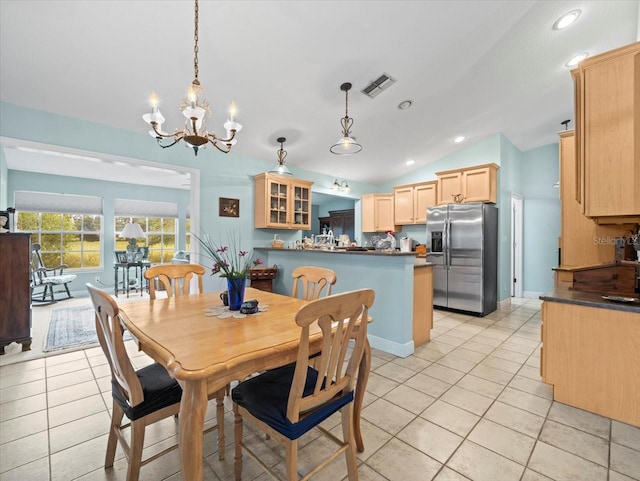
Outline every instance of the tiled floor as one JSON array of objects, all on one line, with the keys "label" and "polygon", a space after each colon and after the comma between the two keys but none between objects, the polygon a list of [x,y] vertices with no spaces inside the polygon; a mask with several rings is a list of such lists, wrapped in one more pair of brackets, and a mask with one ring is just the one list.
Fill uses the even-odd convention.
[{"label": "tiled floor", "polygon": [[[640,480],[640,429],[552,401],[551,387],[541,382],[538,372],[540,327],[539,300],[516,299],[510,304],[482,319],[436,310],[432,341],[404,360],[374,349],[373,363],[362,415],[365,452],[358,454],[360,481],[465,481],[617,481]],[[111,401],[108,366],[99,347],[0,367],[0,480],[124,480],[126,464],[120,452],[113,471],[102,468]],[[219,462],[215,450],[215,432],[205,437],[205,480],[233,480],[232,416],[229,412],[226,420],[227,460]],[[143,467],[141,477],[145,480],[181,480],[178,455],[175,451]],[[148,428],[145,455],[176,439],[177,425],[171,418]],[[301,439],[300,472],[308,472],[314,454],[325,452],[325,439],[313,433]],[[342,455],[314,479],[326,481],[345,480],[346,464]],[[270,441],[260,450],[265,461],[282,473],[283,452]],[[271,479],[246,456],[242,479],[264,481]],[[138,368],[150,360],[130,349]],[[265,442],[247,429],[248,443]],[[339,416],[326,421],[329,428],[339,429]]]}]

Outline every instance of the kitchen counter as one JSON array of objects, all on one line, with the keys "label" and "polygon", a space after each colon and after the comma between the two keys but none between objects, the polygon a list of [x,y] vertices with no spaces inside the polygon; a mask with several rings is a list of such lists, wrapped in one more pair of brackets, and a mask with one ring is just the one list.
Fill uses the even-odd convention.
[{"label": "kitchen counter", "polygon": [[600,293],[587,292],[560,288],[556,288],[539,297],[541,300],[569,304],[606,309],[630,312],[633,313],[640,313],[640,301],[632,302],[631,303],[610,301],[602,298]]},{"label": "kitchen counter", "polygon": [[347,251],[343,249],[330,250],[310,249],[277,249],[267,247],[253,249],[266,266],[278,265],[278,273],[273,282],[273,288],[275,292],[288,295],[292,292],[293,282],[291,274],[295,267],[303,265],[319,266],[333,270],[337,276],[337,282],[332,289],[332,293],[339,293],[362,288],[370,288],[375,290],[375,302],[369,312],[374,321],[368,327],[369,340],[373,347],[404,358],[413,353],[416,346],[429,340],[433,314],[432,297],[432,265],[423,257],[418,258],[416,252],[407,252]]}]

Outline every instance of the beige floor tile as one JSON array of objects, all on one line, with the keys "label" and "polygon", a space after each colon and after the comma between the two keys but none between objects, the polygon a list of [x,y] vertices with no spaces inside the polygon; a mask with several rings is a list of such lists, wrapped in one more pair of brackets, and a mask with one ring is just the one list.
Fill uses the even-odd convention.
[{"label": "beige floor tile", "polygon": [[395,435],[415,418],[414,414],[402,408],[383,399],[379,399],[362,410],[362,417],[378,427],[391,434]]},{"label": "beige floor tile", "polygon": [[528,356],[524,354],[522,354],[507,350],[498,348],[491,353],[491,356],[502,359],[507,360],[521,364],[527,360]]},{"label": "beige floor tile", "polygon": [[0,474],[12,470],[16,468],[48,456],[48,434],[45,430],[38,433],[18,439],[2,445],[2,454],[0,457]]},{"label": "beige floor tile", "polygon": [[[369,422],[365,419],[361,419],[361,430],[364,447],[364,452],[356,452],[356,455],[360,461],[365,461],[370,457],[392,438],[392,435]],[[334,435],[341,439],[341,428],[339,427],[334,429]]]},{"label": "beige floor tile", "polygon": [[106,435],[88,441],[51,455],[51,481],[67,481],[103,468],[107,439]]},{"label": "beige floor tile", "polygon": [[611,443],[611,469],[617,472],[636,479],[640,479],[640,452],[615,443]]},{"label": "beige floor tile", "polygon": [[542,417],[515,407],[496,401],[489,409],[485,415],[485,419],[490,420],[533,438],[537,438],[545,419]]},{"label": "beige floor tile", "polygon": [[50,429],[75,420],[80,419],[84,417],[104,411],[106,407],[101,395],[97,394],[89,397],[67,403],[62,405],[49,408],[49,417]]},{"label": "beige floor tile", "polygon": [[527,462],[535,444],[535,439],[490,421],[482,419],[475,427],[467,438],[477,444],[501,455],[515,462],[524,466]]},{"label": "beige floor tile", "polygon": [[548,418],[558,422],[604,438],[608,440],[610,435],[611,420],[602,416],[595,414],[557,402],[554,402],[548,414]]},{"label": "beige floor tile", "polygon": [[461,346],[461,349],[464,349],[476,352],[480,354],[484,354],[483,359],[487,355],[491,353],[496,347],[490,345],[484,344],[477,342],[473,340],[467,342]]},{"label": "beige floor tile", "polygon": [[506,385],[513,378],[513,374],[500,369],[498,369],[485,365],[481,363],[469,372],[471,373],[469,374],[501,384]]},{"label": "beige floor tile", "polygon": [[633,426],[613,420],[612,422],[611,441],[638,451],[640,451],[640,427]]},{"label": "beige floor tile", "polygon": [[508,387],[506,387],[502,393],[498,396],[497,400],[504,403],[527,411],[541,416],[546,417],[552,403],[552,400],[544,398],[522,391]]},{"label": "beige floor tile", "polygon": [[453,353],[448,354],[437,361],[437,364],[451,368],[461,372],[466,373],[473,369],[478,363],[471,361],[454,356],[455,351],[451,352]]},{"label": "beige floor tile", "polygon": [[423,481],[432,479],[441,467],[440,463],[420,451],[397,439],[393,439],[371,457],[367,464],[390,481]]},{"label": "beige floor tile", "polygon": [[372,371],[369,376],[366,389],[369,392],[379,397],[383,396],[395,388],[399,385],[399,383],[388,378],[380,375]]},{"label": "beige floor tile", "polygon": [[386,360],[386,361],[390,361],[395,360],[396,356],[392,354],[386,352],[372,347],[371,352],[372,356],[375,357]]},{"label": "beige floor tile", "polygon": [[40,380],[45,379],[46,368],[45,367],[16,372],[0,377],[0,388],[5,389],[15,386]]},{"label": "beige floor tile", "polygon": [[7,376],[18,373],[21,373],[29,370],[43,368],[45,367],[45,358],[41,358],[2,366],[0,366],[0,378],[4,379],[6,375]]},{"label": "beige floor tile", "polygon": [[607,481],[607,469],[594,463],[555,447],[539,441],[537,442],[530,460],[528,466],[532,470],[538,472],[555,480],[562,481],[578,480],[583,481]]},{"label": "beige floor tile", "polygon": [[444,464],[462,442],[464,438],[453,433],[439,426],[421,418],[417,418],[398,433],[396,437],[440,462]]},{"label": "beige floor tile", "polygon": [[108,434],[110,422],[110,415],[105,411],[72,421],[53,428],[49,431],[50,441],[50,449],[51,453],[55,453],[97,437]]},{"label": "beige floor tile", "polygon": [[448,390],[451,386],[451,384],[445,382],[421,373],[418,373],[403,384],[433,397],[438,397]]},{"label": "beige floor tile", "polygon": [[437,342],[445,343],[455,347],[459,346],[467,341],[470,337],[461,338],[457,336],[451,336],[451,330],[446,333],[441,335],[437,338]]},{"label": "beige floor tile", "polygon": [[0,481],[24,481],[28,480],[49,481],[49,461],[48,457],[45,457],[0,474]]},{"label": "beige floor tile", "polygon": [[80,382],[74,385],[55,390],[49,392],[47,401],[49,407],[53,407],[97,394],[100,392],[96,382],[94,379],[84,382]]},{"label": "beige floor tile", "polygon": [[456,328],[452,329],[448,332],[448,336],[466,341],[478,334],[481,331],[471,330],[467,330],[463,329],[465,325],[463,325]]},{"label": "beige floor tile", "polygon": [[460,474],[445,465],[433,481],[467,481],[470,479]]},{"label": "beige floor tile", "polygon": [[431,364],[431,362],[424,359],[419,358],[415,356],[409,356],[405,358],[398,358],[392,361],[391,360],[391,364],[396,364],[412,370],[416,372],[420,372]]},{"label": "beige floor tile", "polygon": [[428,367],[421,372],[426,375],[440,380],[452,385],[454,384],[464,376],[463,372],[444,366],[437,362]]},{"label": "beige floor tile", "polygon": [[46,409],[46,394],[45,393],[5,403],[0,405],[0,423],[11,419],[27,415],[41,410]]},{"label": "beige floor tile", "polygon": [[485,358],[487,354],[468,349],[464,347],[456,349],[450,353],[447,357],[451,356],[469,361],[470,361],[476,364],[481,361]]},{"label": "beige floor tile", "polygon": [[46,432],[48,428],[47,414],[46,410],[43,410],[23,416],[19,417],[0,423],[0,445],[28,436],[44,431]]},{"label": "beige floor tile", "polygon": [[86,359],[86,355],[84,350],[81,350],[68,353],[63,353],[53,356],[45,358],[45,363],[47,367],[50,367],[74,361],[82,360]]},{"label": "beige floor tile", "polygon": [[472,429],[478,421],[480,417],[450,404],[437,400],[426,409],[420,416],[448,430],[461,436],[466,436]]},{"label": "beige floor tile", "polygon": [[555,481],[539,473],[537,473],[529,469],[526,469],[521,481]]},{"label": "beige floor tile", "polygon": [[538,381],[517,375],[509,382],[508,386],[519,390],[545,398],[551,400],[553,399],[553,388],[552,386],[541,381]]},{"label": "beige floor tile", "polygon": [[[359,481],[387,481],[385,477],[378,473],[370,467],[366,465],[360,465],[358,469]],[[348,478],[346,478],[342,481],[348,481]]]},{"label": "beige floor tile", "polygon": [[46,383],[45,379],[41,379],[30,382],[12,386],[4,389],[0,389],[0,404],[9,402],[25,398],[46,392]]},{"label": "beige floor tile", "polygon": [[544,425],[539,438],[541,441],[589,460],[606,467],[609,465],[609,444],[607,440],[551,420],[547,420]]},{"label": "beige floor tile", "polygon": [[375,373],[390,379],[398,383],[402,383],[411,377],[416,374],[416,371],[399,365],[393,362],[389,362],[376,369]]},{"label": "beige floor tile", "polygon": [[455,385],[464,389],[489,398],[494,399],[505,389],[504,385],[500,384],[484,379],[471,375],[466,375]]},{"label": "beige floor tile", "polygon": [[494,400],[456,386],[454,386],[440,397],[441,400],[470,412],[479,416],[482,416]]},{"label": "beige floor tile", "polygon": [[639,479],[637,478],[632,478],[616,472],[610,469],[609,474],[609,481],[636,481]]},{"label": "beige floor tile", "polygon": [[520,363],[518,363],[496,357],[492,354],[488,356],[480,363],[481,367],[482,365],[501,370],[509,373],[514,374],[520,370],[522,366]]},{"label": "beige floor tile", "polygon": [[73,386],[78,383],[94,380],[94,376],[90,368],[77,371],[47,378],[47,388],[50,392],[57,389],[61,389],[66,387]]},{"label": "beige floor tile", "polygon": [[58,376],[64,374],[82,370],[90,367],[88,362],[86,358],[81,359],[54,365],[46,367],[47,374],[47,378]]},{"label": "beige floor tile", "polygon": [[399,385],[398,387],[386,394],[383,398],[384,399],[397,405],[417,415],[424,411],[427,407],[435,401],[435,398],[404,385]]},{"label": "beige floor tile", "polygon": [[454,454],[447,464],[451,468],[476,481],[510,481],[519,480],[524,471],[524,467],[510,460],[467,440],[462,445]]}]

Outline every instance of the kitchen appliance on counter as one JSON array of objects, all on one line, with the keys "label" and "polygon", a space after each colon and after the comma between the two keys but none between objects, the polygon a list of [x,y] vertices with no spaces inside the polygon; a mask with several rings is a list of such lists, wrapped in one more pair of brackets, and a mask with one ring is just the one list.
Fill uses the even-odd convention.
[{"label": "kitchen appliance on counter", "polygon": [[413,239],[410,237],[402,237],[400,240],[400,248],[401,252],[412,252],[413,248]]},{"label": "kitchen appliance on counter", "polygon": [[433,299],[434,306],[471,312],[483,316],[497,309],[497,264],[498,220],[497,209],[494,204],[482,203],[465,203],[427,207],[427,243],[428,251],[425,261],[433,263],[434,286]]}]

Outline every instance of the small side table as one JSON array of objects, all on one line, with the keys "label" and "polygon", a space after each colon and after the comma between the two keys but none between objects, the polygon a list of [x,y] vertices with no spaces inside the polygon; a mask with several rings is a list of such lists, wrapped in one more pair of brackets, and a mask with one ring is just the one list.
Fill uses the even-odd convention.
[{"label": "small side table", "polygon": [[[115,282],[114,291],[115,296],[117,299],[119,291],[126,292],[128,298],[131,288],[132,288],[129,282],[130,276],[130,268],[135,268],[134,279],[138,279],[138,283],[134,289],[140,288],[141,297],[144,291],[144,280],[143,273],[152,264],[148,261],[141,261],[137,262],[118,262],[114,263],[114,278]],[[121,290],[119,287],[119,277],[120,269],[123,269],[123,285]]]}]

